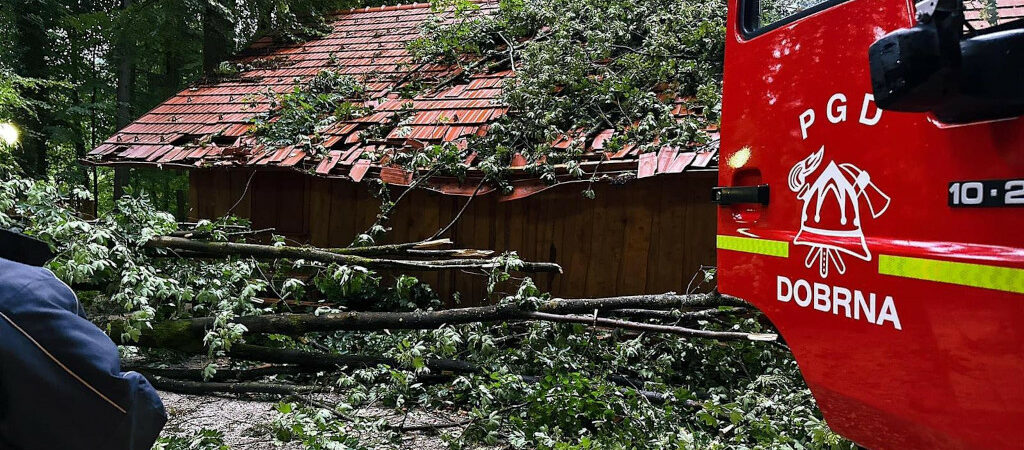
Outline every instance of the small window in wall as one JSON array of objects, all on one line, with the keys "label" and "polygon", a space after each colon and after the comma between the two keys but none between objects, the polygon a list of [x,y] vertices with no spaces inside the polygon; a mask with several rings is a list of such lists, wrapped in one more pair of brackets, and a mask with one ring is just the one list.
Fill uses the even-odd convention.
[{"label": "small window in wall", "polygon": [[744,0],[740,16],[741,27],[746,37],[752,37],[779,27],[785,24],[840,3],[846,0]]}]

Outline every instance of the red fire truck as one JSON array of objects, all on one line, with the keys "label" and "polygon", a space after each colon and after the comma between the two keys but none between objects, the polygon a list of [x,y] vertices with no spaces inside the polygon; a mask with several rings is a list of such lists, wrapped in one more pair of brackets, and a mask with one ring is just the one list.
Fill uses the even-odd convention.
[{"label": "red fire truck", "polygon": [[718,223],[720,291],[752,301],[772,321],[790,347],[829,425],[837,432],[869,448],[1024,448],[1024,39],[1024,19],[986,19],[985,10],[1024,14],[1024,1],[990,0],[972,11],[957,0],[926,0],[920,4],[888,0],[729,0],[719,188],[712,194],[720,204]]}]

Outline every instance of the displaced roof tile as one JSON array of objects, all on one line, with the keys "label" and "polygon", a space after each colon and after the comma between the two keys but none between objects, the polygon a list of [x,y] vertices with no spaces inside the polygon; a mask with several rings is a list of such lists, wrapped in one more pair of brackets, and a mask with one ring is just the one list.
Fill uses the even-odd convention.
[{"label": "displaced roof tile", "polygon": [[[135,121],[89,152],[85,161],[98,165],[122,162],[191,164],[197,167],[224,166],[267,166],[292,167],[326,176],[345,174],[357,182],[370,173],[399,184],[408,182],[413,175],[401,169],[386,166],[395,152],[416,150],[428,145],[452,141],[463,153],[466,166],[481,160],[471,147],[474,138],[487,135],[491,125],[510,111],[501,94],[506,81],[516,76],[512,70],[471,73],[465,81],[422,92],[412,99],[401,97],[413,81],[428,83],[454,79],[472,59],[468,57],[458,64],[416,64],[405,45],[420,36],[421,25],[432,16],[428,3],[348,10],[327,16],[333,22],[330,34],[299,44],[282,44],[263,37],[241,53],[237,61],[257,68],[241,71],[236,78],[187,87]],[[271,112],[273,97],[297,89],[323,69],[353,75],[367,90],[362,103],[370,112],[360,117],[339,121],[319,131],[317,144],[328,151],[326,157],[313,157],[307,148],[279,147],[264,143],[249,132],[253,119]],[[589,162],[611,158],[614,170],[637,167],[639,176],[678,172],[690,167],[712,167],[717,153],[681,151],[679,146],[639,155],[650,147],[627,142],[613,154],[604,152],[616,131],[610,128],[588,132],[582,129],[569,130],[550,144],[561,150],[581,144]],[[676,98],[670,103],[677,118],[693,114],[686,99]],[[479,13],[486,14],[498,8],[495,0],[481,0]],[[528,165],[526,156],[517,153],[513,159],[514,166]],[[718,129],[710,126],[705,130],[714,142],[718,140]],[[465,193],[466,187],[455,184],[444,189]],[[384,140],[361,141],[369,135],[385,136]],[[360,159],[367,151],[377,160]]]}]

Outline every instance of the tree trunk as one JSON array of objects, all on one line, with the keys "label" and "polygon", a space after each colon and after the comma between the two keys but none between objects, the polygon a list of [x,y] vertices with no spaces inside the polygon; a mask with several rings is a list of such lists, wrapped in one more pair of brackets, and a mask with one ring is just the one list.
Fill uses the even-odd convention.
[{"label": "tree trunk", "polygon": [[[340,367],[371,367],[383,364],[394,367],[402,366],[396,359],[376,356],[334,354],[288,349],[278,349],[246,344],[235,344],[227,354],[233,358],[279,364],[291,364],[324,370],[334,370]],[[475,365],[462,361],[430,358],[423,361],[425,366],[433,372],[439,374],[471,373],[480,371]]]},{"label": "tree trunk", "polygon": [[243,394],[253,393],[279,395],[292,395],[315,391],[316,387],[275,383],[231,383],[183,381],[157,377],[146,377],[149,382],[158,390],[187,394],[194,394],[199,395],[220,393]]},{"label": "tree trunk", "polygon": [[296,375],[324,370],[316,367],[290,366],[267,366],[244,369],[218,369],[209,380],[204,379],[204,370],[188,368],[167,368],[126,365],[122,365],[122,370],[127,371],[129,370],[139,372],[147,377],[154,376],[192,381],[252,381],[275,375]]},{"label": "tree trunk", "polygon": [[[129,37],[122,35],[117,51],[118,63],[116,97],[117,102],[116,115],[116,126],[119,130],[130,124],[133,118],[132,107],[132,96],[134,89],[135,61],[134,60],[133,43],[128,42]],[[129,177],[129,169],[122,167],[114,167],[113,196],[115,201],[124,195],[124,188],[128,185]],[[121,0],[123,15],[131,6],[133,0]]]},{"label": "tree trunk", "polygon": [[[240,317],[233,321],[246,327],[248,332],[257,334],[268,333],[294,335],[316,332],[351,331],[377,331],[389,329],[436,329],[444,325],[540,320],[581,323],[591,323],[602,326],[675,334],[682,336],[726,340],[772,341],[776,339],[775,334],[767,334],[713,331],[582,316],[565,315],[625,308],[667,308],[699,306],[735,305],[742,304],[741,300],[714,295],[685,295],[663,294],[592,299],[553,299],[536,305],[536,310],[528,310],[515,305],[499,305],[431,311],[397,312],[347,312],[323,314],[280,314]],[[175,349],[195,353],[203,350],[203,338],[208,330],[213,328],[215,318],[208,317],[155,323],[150,329],[143,329],[138,342],[119,342],[126,345]],[[111,325],[111,335],[117,342],[121,334],[123,324],[114,321]],[[264,360],[265,362],[292,363],[286,360]]]},{"label": "tree trunk", "polygon": [[[178,220],[183,220],[187,219],[187,210],[186,191],[179,189],[175,191],[176,209],[175,218]],[[189,176],[187,173],[183,176]]]},{"label": "tree trunk", "polygon": [[233,25],[229,17],[226,17],[225,12],[232,10],[233,3],[228,0],[218,0],[219,8],[213,2],[207,0],[203,17],[203,42],[202,51],[203,73],[208,76],[213,74],[215,70],[221,62],[226,60],[233,49]]},{"label": "tree trunk", "polygon": [[[14,1],[13,9],[15,32],[21,52],[14,68],[19,75],[42,79],[48,78],[48,66],[46,62],[47,30],[52,20],[52,12],[46,11],[47,6],[41,2]],[[46,108],[37,108],[33,113],[18,111],[15,121],[21,129],[21,152],[23,156],[20,165],[27,175],[37,178],[45,178],[48,170],[47,155],[47,138],[43,127],[48,124],[50,114]],[[24,93],[26,98],[42,103],[48,103],[49,90],[44,86]]]}]

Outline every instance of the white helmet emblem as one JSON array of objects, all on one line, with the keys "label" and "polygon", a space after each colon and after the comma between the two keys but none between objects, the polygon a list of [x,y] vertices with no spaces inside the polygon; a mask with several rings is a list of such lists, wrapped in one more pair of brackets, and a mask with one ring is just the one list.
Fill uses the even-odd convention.
[{"label": "white helmet emblem", "polygon": [[805,259],[805,266],[810,268],[817,262],[820,275],[826,278],[832,265],[841,274],[845,273],[846,267],[842,257],[842,252],[869,262],[872,258],[863,233],[860,212],[860,199],[864,200],[873,218],[879,218],[887,209],[891,199],[873,184],[868,173],[849,163],[836,164],[833,160],[829,162],[812,183],[808,183],[808,177],[816,171],[823,161],[824,151],[823,147],[792,167],[788,180],[789,188],[804,202],[800,229],[794,240],[794,245],[805,245],[811,247]]}]

